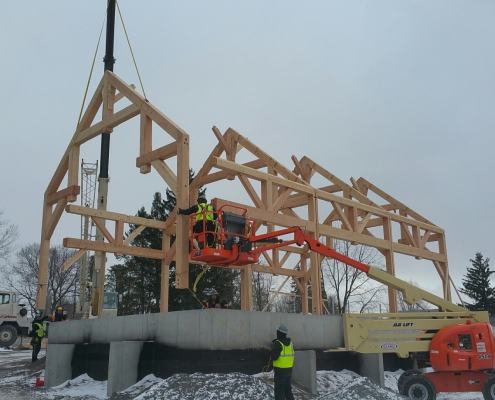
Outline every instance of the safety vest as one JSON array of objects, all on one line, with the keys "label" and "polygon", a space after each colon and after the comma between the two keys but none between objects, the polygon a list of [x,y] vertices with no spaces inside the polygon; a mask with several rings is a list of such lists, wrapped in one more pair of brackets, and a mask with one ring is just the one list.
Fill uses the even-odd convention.
[{"label": "safety vest", "polygon": [[[201,203],[199,204],[198,205],[198,210],[196,213],[196,222],[204,220],[203,219],[204,215],[206,215],[206,220],[209,221],[214,221],[213,208],[211,205],[207,205],[206,203]],[[204,214],[203,211],[207,211]]]},{"label": "safety vest", "polygon": [[291,341],[290,345],[286,346],[279,340],[277,340],[281,345],[282,346],[282,350],[278,359],[274,361],[273,362],[273,366],[279,368],[292,368],[294,363],[294,351],[293,344]]},{"label": "safety vest", "polygon": [[43,325],[42,323],[36,323],[34,324],[37,328],[36,333],[38,337],[42,337],[44,336],[44,332]]}]

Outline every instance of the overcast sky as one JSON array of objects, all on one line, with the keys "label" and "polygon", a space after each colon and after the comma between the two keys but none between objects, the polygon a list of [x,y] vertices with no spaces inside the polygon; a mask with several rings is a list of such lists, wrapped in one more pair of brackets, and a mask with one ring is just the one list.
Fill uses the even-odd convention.
[{"label": "overcast sky", "polygon": [[[292,168],[291,156],[308,156],[345,181],[362,176],[445,230],[450,270],[457,286],[476,252],[493,258],[495,246],[493,229],[495,122],[495,3],[491,1],[248,1],[191,1],[185,2],[120,0],[120,4],[147,98],[191,136],[191,167],[197,172],[216,143],[211,127],[234,128],[286,166]],[[1,87],[0,206],[5,218],[18,225],[20,232],[19,246],[39,241],[43,194],[75,130],[105,11],[106,0],[94,1],[0,2],[0,77]],[[165,185],[155,172],[142,176],[134,165],[139,149],[138,121],[132,121],[115,130],[111,140],[109,210],[134,215],[142,205],[149,209],[154,192],[165,192]],[[117,14],[115,73],[141,90],[120,20]],[[397,275],[437,292],[441,282],[430,264],[416,268],[411,260],[396,259]],[[63,237],[80,237],[80,219],[65,215],[53,235],[52,244],[60,244]],[[91,97],[103,71],[104,33],[89,91]],[[99,159],[99,138],[82,147],[81,156],[88,163]],[[250,201],[229,189],[212,184],[208,196]],[[170,142],[166,134],[154,136],[154,148]]]}]

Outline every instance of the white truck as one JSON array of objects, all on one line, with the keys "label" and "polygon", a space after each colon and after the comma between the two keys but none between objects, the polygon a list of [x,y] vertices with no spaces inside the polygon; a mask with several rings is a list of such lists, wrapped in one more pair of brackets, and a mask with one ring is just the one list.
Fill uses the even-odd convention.
[{"label": "white truck", "polygon": [[31,324],[27,317],[28,312],[24,304],[18,304],[19,298],[17,293],[10,291],[0,290],[0,347],[9,347],[17,340],[18,335],[28,335]]}]

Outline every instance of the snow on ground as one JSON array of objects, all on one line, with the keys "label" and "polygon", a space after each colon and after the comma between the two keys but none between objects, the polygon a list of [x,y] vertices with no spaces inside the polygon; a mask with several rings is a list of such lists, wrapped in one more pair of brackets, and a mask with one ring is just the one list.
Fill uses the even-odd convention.
[{"label": "snow on ground", "polygon": [[[126,390],[112,396],[109,400],[153,400],[157,399],[178,400],[258,400],[273,399],[273,373],[250,376],[239,373],[223,374],[177,374],[167,379],[160,379],[150,374]],[[44,349],[40,353],[38,362],[31,363],[31,351],[15,351],[0,348],[0,400],[87,400],[106,399],[107,382],[95,381],[85,374],[50,389],[33,386],[37,377],[44,378]],[[406,399],[397,393],[397,379],[403,371],[389,372],[385,373],[385,389],[379,386],[367,378],[362,377],[352,371],[344,370],[339,372],[331,371],[318,371],[317,378],[318,396],[312,396],[301,387],[294,385],[293,392],[297,400],[393,400]],[[482,393],[446,393],[437,395],[437,400],[482,400]]]}]

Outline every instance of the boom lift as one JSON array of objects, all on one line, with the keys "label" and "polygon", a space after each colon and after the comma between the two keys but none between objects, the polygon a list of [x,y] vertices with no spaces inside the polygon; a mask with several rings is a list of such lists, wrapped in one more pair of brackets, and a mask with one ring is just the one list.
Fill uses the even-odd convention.
[{"label": "boom lift", "polygon": [[[471,311],[401,280],[380,269],[369,266],[339,253],[303,232],[298,226],[255,236],[255,222],[247,217],[247,210],[226,204],[218,210],[216,228],[214,232],[206,230],[206,210],[203,219],[203,232],[194,233],[195,215],[190,216],[191,261],[201,261],[213,266],[240,266],[258,262],[259,252],[295,244],[299,246],[306,245],[311,250],[349,265],[367,274],[370,278],[402,292],[404,300],[411,305],[423,300],[437,307],[439,312],[360,314],[343,314],[345,350],[363,353],[394,353],[403,358],[411,357],[420,368],[431,366],[434,372],[424,373],[417,369],[406,371],[399,378],[398,387],[401,394],[417,400],[435,400],[437,392],[482,392],[485,400],[495,400],[495,340],[487,311]],[[215,241],[212,247],[207,247],[207,235],[213,235]],[[223,211],[225,207],[236,208],[235,213]],[[287,241],[279,238],[287,235],[293,235]]]}]

